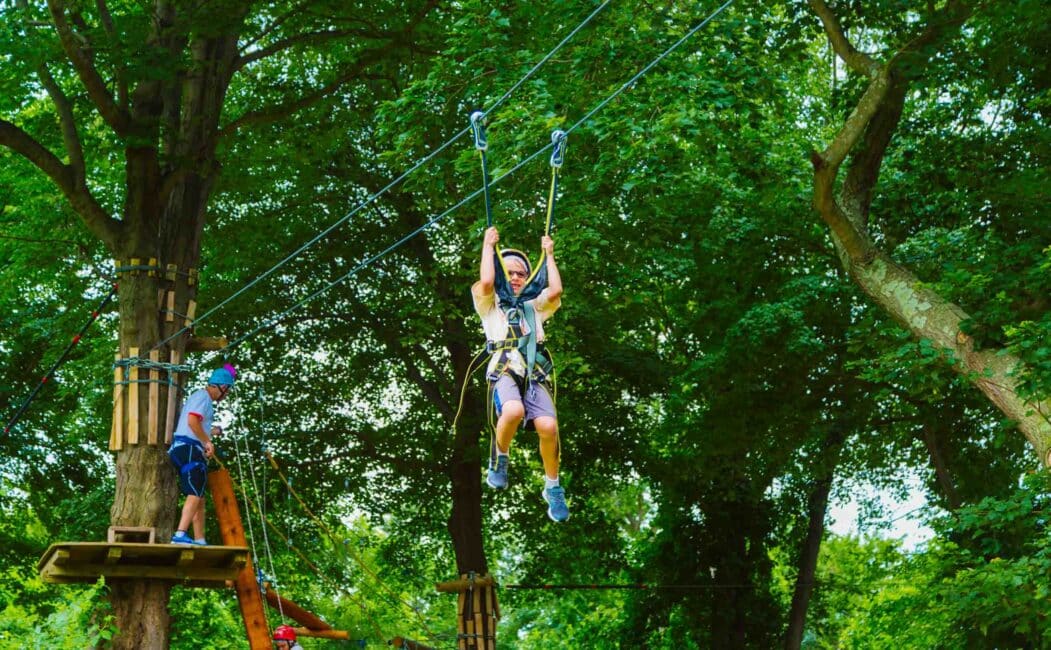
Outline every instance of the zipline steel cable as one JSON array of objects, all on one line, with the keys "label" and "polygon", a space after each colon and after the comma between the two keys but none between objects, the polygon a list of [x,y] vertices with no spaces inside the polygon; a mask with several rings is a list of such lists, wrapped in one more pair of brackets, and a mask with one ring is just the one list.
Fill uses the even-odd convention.
[{"label": "zipline steel cable", "polygon": [[[258,333],[274,326],[292,312],[342,283],[363,269],[391,252],[486,191],[484,187],[476,190],[454,205],[404,236],[383,250],[365,259],[343,275],[297,302],[277,315],[232,341],[225,347],[215,354],[226,353]],[[696,33],[706,26],[732,4],[734,0],[727,0],[701,22],[696,25],[612,93],[596,105],[581,118],[564,130],[566,137],[580,127],[599,111],[630,87],[643,76]],[[554,146],[554,142],[549,143],[491,181],[488,185],[494,185],[545,153]]]},{"label": "zipline steel cable", "polygon": [[[226,298],[200,315],[195,320],[156,344],[152,349],[157,349],[181,335],[269,276],[345,223],[356,214],[375,201],[414,172],[445,150],[470,131],[471,127],[467,126],[421,159],[411,167],[382,188],[371,195],[345,215],[271,267]],[[486,117],[501,105],[523,84],[609,4],[612,0],[605,0],[543,57],[522,77],[514,84],[491,106],[483,112]]]}]

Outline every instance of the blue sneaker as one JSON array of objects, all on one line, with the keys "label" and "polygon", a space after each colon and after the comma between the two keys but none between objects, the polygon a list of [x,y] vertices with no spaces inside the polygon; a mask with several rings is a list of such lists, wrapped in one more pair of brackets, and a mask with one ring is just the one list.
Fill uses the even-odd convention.
[{"label": "blue sneaker", "polygon": [[170,543],[173,544],[192,545],[195,544],[194,540],[184,531],[177,531],[172,537]]},{"label": "blue sneaker", "polygon": [[550,519],[556,522],[563,522],[567,520],[570,514],[565,499],[565,490],[560,486],[555,486],[550,488],[546,488],[542,491],[542,495],[549,506],[547,513]]},{"label": "blue sneaker", "polygon": [[497,454],[494,468],[492,461],[487,474],[486,482],[492,489],[502,490],[507,488],[508,482],[508,465],[509,459],[507,455],[503,455]]},{"label": "blue sneaker", "polygon": [[206,540],[203,540],[199,541],[195,539],[194,538],[191,542],[191,543],[198,546],[206,546],[208,545]]}]

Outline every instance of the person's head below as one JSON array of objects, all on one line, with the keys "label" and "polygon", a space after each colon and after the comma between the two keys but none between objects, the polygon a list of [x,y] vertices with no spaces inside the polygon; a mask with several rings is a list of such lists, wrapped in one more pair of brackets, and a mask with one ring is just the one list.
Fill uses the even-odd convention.
[{"label": "person's head below", "polygon": [[509,278],[510,284],[515,295],[519,294],[526,284],[529,278],[531,269],[528,259],[522,252],[512,249],[506,249],[501,252],[501,256]]},{"label": "person's head below", "polygon": [[274,650],[302,650],[301,646],[297,643],[295,629],[287,625],[282,625],[275,628],[273,636],[274,646]]},{"label": "person's head below", "polygon": [[208,391],[213,400],[218,401],[225,397],[233,387],[237,372],[235,367],[228,363],[223,366],[213,371],[208,381]]}]

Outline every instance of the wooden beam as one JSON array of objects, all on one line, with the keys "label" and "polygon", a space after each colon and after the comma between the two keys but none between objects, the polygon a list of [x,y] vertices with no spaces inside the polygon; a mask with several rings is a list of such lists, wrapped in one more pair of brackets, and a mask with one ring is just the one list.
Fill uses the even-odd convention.
[{"label": "wooden beam", "polygon": [[437,583],[436,588],[437,592],[450,593],[454,593],[466,591],[470,588],[472,584],[476,587],[496,586],[495,580],[492,576],[487,575],[474,578],[473,582],[467,578],[463,578],[456,580]]},{"label": "wooden beam", "polygon": [[[111,431],[110,448],[111,451],[120,451],[123,447],[123,383],[123,368],[117,365],[114,369],[113,419]],[[118,362],[121,358],[119,352],[114,356]]]},{"label": "wooden beam", "polygon": [[224,349],[228,344],[228,338],[219,336],[217,337],[192,337],[188,340],[185,351],[188,353],[195,352],[216,351]]},{"label": "wooden beam", "polygon": [[[167,398],[167,403],[165,437],[166,446],[172,442],[176,416],[179,380],[179,373],[174,372],[169,370],[169,386]],[[170,360],[171,365],[180,365],[182,358],[181,353],[176,350],[172,350]]]},{"label": "wooden beam", "polygon": [[299,606],[295,603],[283,597],[270,587],[270,583],[264,583],[264,592],[267,603],[273,609],[277,610],[306,628],[318,631],[332,630],[331,626],[322,619]]},{"label": "wooden beam", "polygon": [[295,627],[295,631],[298,636],[319,638],[341,640],[349,640],[350,636],[348,631],[328,629],[326,630],[317,630],[304,627]]},{"label": "wooden beam", "polygon": [[[235,581],[235,589],[245,626],[250,650],[272,650],[272,644],[262,595],[256,579],[254,568],[250,556],[243,568],[237,575]],[[247,542],[231,478],[228,471],[224,468],[208,473],[208,483],[212,496],[224,546],[246,546]]]},{"label": "wooden beam", "polygon": [[[139,436],[139,369],[137,365],[131,365],[129,371],[128,410],[128,445],[137,445]],[[138,358],[139,347],[130,347],[129,352],[129,358]]]},{"label": "wooden beam", "polygon": [[[148,392],[148,444],[154,445],[158,445],[159,413],[159,388],[160,374],[156,367],[152,367],[149,373],[150,382]],[[159,363],[159,356],[160,352],[157,348],[150,351],[150,359],[154,364]]]}]

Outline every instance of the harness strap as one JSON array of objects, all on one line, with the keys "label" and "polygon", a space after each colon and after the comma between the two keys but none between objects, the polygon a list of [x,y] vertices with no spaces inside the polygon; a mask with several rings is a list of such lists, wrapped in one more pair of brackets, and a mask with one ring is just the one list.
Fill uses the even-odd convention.
[{"label": "harness strap", "polygon": [[[184,476],[198,468],[204,469],[207,472],[207,463],[199,460],[195,460],[191,458],[185,462],[180,464],[179,471],[180,476]],[[178,442],[173,445],[169,451],[169,456],[179,447],[183,446],[192,448],[200,446],[194,443]]]}]

